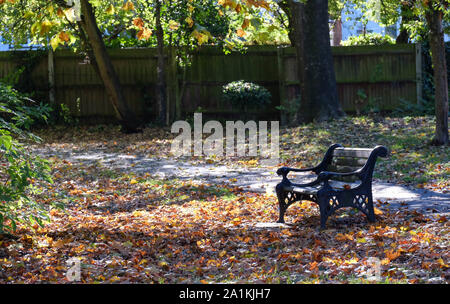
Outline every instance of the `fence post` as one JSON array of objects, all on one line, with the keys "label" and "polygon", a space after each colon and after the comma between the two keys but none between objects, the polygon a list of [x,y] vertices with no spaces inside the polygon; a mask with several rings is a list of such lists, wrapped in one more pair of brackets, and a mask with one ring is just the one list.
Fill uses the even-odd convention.
[{"label": "fence post", "polygon": [[176,120],[180,118],[179,99],[178,77],[177,68],[176,51],[174,47],[170,47],[168,54],[168,62],[167,85],[167,89],[168,111],[170,111],[170,121],[168,118],[168,122]]},{"label": "fence post", "polygon": [[416,101],[418,105],[422,103],[421,102],[423,98],[422,93],[423,89],[422,74],[422,47],[420,43],[416,43],[415,46],[415,55],[416,75],[416,93],[417,97]]},{"label": "fence post", "polygon": [[278,46],[277,49],[277,57],[278,73],[279,87],[280,109],[280,115],[281,125],[286,125],[287,122],[285,104],[286,100],[285,85],[284,61],[283,53],[284,54],[282,46]]},{"label": "fence post", "polygon": [[48,72],[49,92],[49,99],[50,105],[54,106],[56,101],[55,100],[55,81],[54,62],[54,54],[53,50],[49,47],[48,54]]}]

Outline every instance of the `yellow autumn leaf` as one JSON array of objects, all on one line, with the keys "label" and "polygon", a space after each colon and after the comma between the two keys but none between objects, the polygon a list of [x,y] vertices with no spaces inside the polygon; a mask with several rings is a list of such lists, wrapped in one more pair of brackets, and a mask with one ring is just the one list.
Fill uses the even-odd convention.
[{"label": "yellow autumn leaf", "polygon": [[261,7],[267,9],[265,10],[270,10],[270,8],[269,3],[263,0],[258,2],[260,8]]},{"label": "yellow autumn leaf", "polygon": [[50,15],[53,15],[54,11],[54,9],[53,5],[51,5],[47,7],[47,10]]},{"label": "yellow autumn leaf", "polygon": [[177,22],[173,20],[170,20],[169,23],[169,29],[172,30],[176,30],[180,27],[180,23]]},{"label": "yellow autumn leaf", "polygon": [[235,1],[233,0],[219,0],[218,3],[220,5],[221,5],[226,8],[227,7],[236,8],[237,5]]},{"label": "yellow autumn leaf", "polygon": [[239,37],[242,37],[246,35],[244,34],[246,34],[244,30],[240,29],[239,28],[236,32]]},{"label": "yellow autumn leaf", "polygon": [[336,240],[341,241],[352,240],[354,239],[352,235],[348,234],[346,234],[338,233],[335,238]]},{"label": "yellow autumn leaf", "polygon": [[150,29],[144,28],[140,30],[137,34],[138,39],[141,40],[147,40],[151,37],[152,33],[152,31]]},{"label": "yellow autumn leaf", "polygon": [[241,29],[245,29],[249,26],[250,22],[249,19],[244,19],[243,23],[241,27],[243,28]]},{"label": "yellow autumn leaf", "polygon": [[47,20],[47,19],[43,21],[40,25],[40,35],[42,36],[49,32],[52,26],[52,22],[48,21],[50,20]]},{"label": "yellow autumn leaf", "polygon": [[231,221],[232,223],[232,224],[236,226],[241,224],[242,222],[241,218],[235,218]]},{"label": "yellow autumn leaf", "polygon": [[383,213],[381,210],[375,207],[374,206],[374,211],[375,215],[382,215]]},{"label": "yellow autumn leaf", "polygon": [[199,30],[194,30],[191,35],[193,37],[197,40],[200,45],[209,41],[209,35],[198,31]]},{"label": "yellow autumn leaf", "polygon": [[107,14],[109,15],[113,15],[115,12],[115,8],[113,4],[110,4],[106,11]]},{"label": "yellow autumn leaf", "polygon": [[34,35],[39,31],[40,31],[40,25],[42,25],[38,22],[34,23],[31,27],[31,34]]},{"label": "yellow autumn leaf", "polygon": [[23,16],[23,18],[28,19],[32,18],[33,16],[34,18],[34,13],[30,11],[26,12]]},{"label": "yellow autumn leaf", "polygon": [[75,43],[77,39],[75,36],[70,33],[68,34],[69,36],[70,41],[69,39],[69,45],[71,45]]},{"label": "yellow autumn leaf", "polygon": [[133,22],[133,26],[134,25],[140,29],[142,29],[144,27],[144,23],[142,19],[140,17],[133,19],[132,24]]},{"label": "yellow autumn leaf", "polygon": [[443,259],[441,258],[440,257],[437,261],[438,263],[441,267],[442,268],[448,268],[450,267],[446,264],[445,263]]},{"label": "yellow autumn leaf", "polygon": [[57,13],[56,13],[59,18],[63,18],[64,16],[64,11],[60,8],[58,8],[57,11]]},{"label": "yellow autumn leaf", "polygon": [[60,37],[59,39],[59,35],[55,35],[50,41],[50,44],[53,50],[54,51],[55,51],[57,47],[58,47],[61,42]]},{"label": "yellow autumn leaf", "polygon": [[388,258],[391,261],[396,259],[397,258],[401,255],[402,250],[397,250],[393,249],[391,250],[386,250],[385,252],[387,260]]},{"label": "yellow autumn leaf", "polygon": [[130,1],[128,1],[123,5],[122,9],[126,11],[135,10],[134,4]]},{"label": "yellow autumn leaf", "polygon": [[189,15],[185,20],[186,24],[187,23],[190,29],[194,24],[194,21],[193,20]]},{"label": "yellow autumn leaf", "polygon": [[61,41],[68,42],[70,40],[70,36],[65,32],[63,31],[59,33],[59,38]]}]

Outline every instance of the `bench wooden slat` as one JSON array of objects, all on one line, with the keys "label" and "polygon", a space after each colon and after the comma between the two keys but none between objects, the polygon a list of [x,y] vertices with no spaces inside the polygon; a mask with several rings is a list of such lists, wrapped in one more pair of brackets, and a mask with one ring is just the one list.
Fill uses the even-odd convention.
[{"label": "bench wooden slat", "polygon": [[[360,166],[356,167],[342,166],[335,167],[337,166],[329,166],[327,170],[332,172],[345,173],[352,172],[357,170],[361,168]],[[353,182],[354,182],[358,180],[358,178],[356,175],[352,175],[350,176],[343,177],[337,176],[333,176],[330,180],[340,181]]]},{"label": "bench wooden slat", "polygon": [[360,167],[364,166],[367,160],[368,159],[363,158],[345,157],[333,157],[332,164],[336,166],[343,166]]},{"label": "bench wooden slat", "polygon": [[373,150],[373,148],[338,148],[334,150],[333,155],[333,156],[338,157],[347,157],[364,158],[368,159],[370,155]]},{"label": "bench wooden slat", "polygon": [[355,171],[361,168],[363,166],[336,166],[332,165],[327,168],[327,171],[342,173],[346,173]]}]

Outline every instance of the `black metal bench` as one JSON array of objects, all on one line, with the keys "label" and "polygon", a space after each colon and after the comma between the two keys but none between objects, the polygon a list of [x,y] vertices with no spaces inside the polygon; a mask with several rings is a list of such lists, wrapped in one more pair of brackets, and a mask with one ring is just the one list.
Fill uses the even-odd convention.
[{"label": "black metal bench", "polygon": [[[279,223],[284,223],[284,216],[287,208],[296,201],[308,200],[319,204],[321,228],[325,228],[327,218],[336,210],[343,207],[353,207],[363,212],[367,217],[370,222],[374,222],[375,218],[372,195],[372,177],[377,157],[387,157],[388,151],[386,147],[382,146],[377,146],[371,149],[363,148],[345,148],[338,144],[330,146],[321,163],[315,167],[304,169],[298,169],[283,167],[277,170],[277,174],[283,177],[282,181],[276,186],[276,191],[279,203]],[[303,184],[297,184],[290,181],[287,177],[289,172],[308,172],[308,171],[316,173],[317,177],[314,181]],[[359,181],[357,184],[350,182]]]}]

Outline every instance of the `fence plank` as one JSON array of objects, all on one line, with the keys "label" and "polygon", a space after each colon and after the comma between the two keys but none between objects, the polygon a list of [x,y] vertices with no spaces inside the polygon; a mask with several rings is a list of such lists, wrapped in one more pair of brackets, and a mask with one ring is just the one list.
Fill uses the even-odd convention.
[{"label": "fence plank", "polygon": [[[187,68],[185,88],[182,82],[182,69],[177,69],[173,55],[168,60],[170,71],[168,75],[171,108],[169,109],[172,117],[179,119],[194,112],[199,107],[208,112],[218,115],[233,112],[229,105],[224,104],[221,99],[222,86],[232,81],[243,79],[263,85],[272,93],[273,101],[270,109],[260,111],[266,113],[272,113],[274,119],[278,118],[279,112],[274,108],[280,104],[280,100],[294,99],[299,94],[295,49],[291,47],[263,46],[251,46],[245,53],[233,52],[224,56],[222,48],[205,46],[192,53],[192,64]],[[404,100],[414,103],[420,98],[421,90],[420,76],[421,68],[415,45],[332,47],[340,102],[345,111],[356,111],[359,106],[375,105],[382,110],[393,110]],[[61,50],[54,53],[54,95],[56,104],[66,104],[71,110],[73,115],[92,118],[99,117],[114,119],[114,113],[99,77],[85,59],[67,50]],[[156,49],[152,48],[140,49],[115,49],[109,51],[131,109],[136,112],[137,116],[149,118],[156,117],[153,112],[155,100],[156,68],[157,64]],[[37,88],[48,96],[50,74],[47,57],[35,69],[30,77]],[[17,63],[11,61],[11,52],[0,52],[0,77],[4,77],[17,69]],[[368,97],[364,100],[360,100],[363,92]],[[183,93],[178,92],[184,87]]]}]

